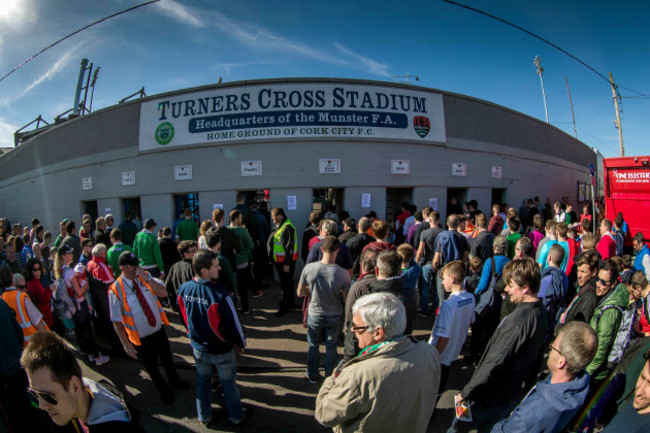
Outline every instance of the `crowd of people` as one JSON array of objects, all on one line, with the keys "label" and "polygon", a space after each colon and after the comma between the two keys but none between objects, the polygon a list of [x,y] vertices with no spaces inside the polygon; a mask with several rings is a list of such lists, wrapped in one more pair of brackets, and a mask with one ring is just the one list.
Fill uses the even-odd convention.
[{"label": "crowd of people", "polygon": [[[99,366],[111,361],[97,344],[97,334],[110,344],[110,354],[140,360],[164,404],[174,404],[175,390],[193,387],[177,374],[165,328],[170,310],[181,314],[196,365],[196,405],[199,422],[212,424],[210,388],[222,387],[229,423],[238,427],[247,417],[236,381],[237,355],[243,353],[247,344],[239,316],[252,312],[251,298],[259,297],[275,270],[281,290],[276,318],[296,308],[296,297],[301,298],[307,345],[305,380],[319,386],[315,419],[339,432],[423,431],[436,419],[435,408],[451,377],[465,363],[475,367],[473,375],[454,397],[457,415],[448,431],[510,432],[613,431],[646,431],[650,421],[650,254],[642,233],[631,234],[621,213],[612,221],[585,205],[579,217],[566,197],[554,204],[529,198],[518,210],[503,204],[492,205],[489,216],[479,210],[476,202],[450,202],[444,228],[438,211],[403,203],[392,224],[372,212],[356,220],[346,212],[312,212],[302,236],[281,207],[267,212],[266,203],[246,203],[242,193],[228,215],[217,207],[210,218],[198,224],[190,207],[174,225],[157,230],[157,223],[149,217],[141,225],[132,213],[116,228],[111,214],[93,220],[85,214],[78,234],[74,220],[62,220],[55,240],[34,217],[29,228],[0,219],[0,290],[2,414],[11,432],[31,427],[36,418],[24,414],[29,396],[59,425],[74,424],[78,431],[105,431],[116,427],[142,431],[119,390],[83,377],[76,358],[62,339],[73,341],[78,355]],[[420,341],[411,335],[418,316],[436,318],[429,338]],[[320,345],[325,347],[324,377],[320,367]],[[343,336],[343,358],[339,359],[337,345]],[[294,274],[299,259],[305,264],[299,276]]]}]

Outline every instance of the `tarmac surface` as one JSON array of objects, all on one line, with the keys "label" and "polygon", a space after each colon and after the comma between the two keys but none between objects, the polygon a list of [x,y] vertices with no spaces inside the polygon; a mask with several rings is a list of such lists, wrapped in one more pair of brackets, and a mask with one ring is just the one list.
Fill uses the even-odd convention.
[{"label": "tarmac surface", "polygon": [[[319,424],[314,417],[315,400],[321,383],[311,384],[305,378],[307,354],[306,331],[302,324],[302,313],[298,308],[279,318],[274,317],[281,292],[277,283],[271,283],[260,298],[251,298],[252,314],[240,316],[248,346],[243,355],[237,357],[238,383],[243,403],[250,415],[241,425],[230,427],[220,393],[212,393],[213,422],[206,427],[197,420],[195,400],[195,368],[190,345],[180,316],[170,310],[166,310],[172,326],[166,327],[175,363],[181,377],[192,385],[188,391],[176,390],[176,402],[171,405],[163,404],[141,362],[112,355],[111,361],[99,367],[80,355],[79,359],[85,376],[97,380],[106,379],[122,391],[127,401],[140,412],[142,424],[148,432],[229,432],[234,431],[283,433],[328,432],[332,430]],[[470,378],[473,368],[460,359],[453,364],[446,391],[440,399],[426,433],[446,432],[454,417],[453,397]],[[433,325],[433,317],[418,317],[414,325],[414,335],[421,339],[428,339]],[[339,341],[338,354],[342,357],[342,341]],[[321,361],[324,361],[324,346],[321,346]],[[109,347],[100,339],[100,344]]]}]

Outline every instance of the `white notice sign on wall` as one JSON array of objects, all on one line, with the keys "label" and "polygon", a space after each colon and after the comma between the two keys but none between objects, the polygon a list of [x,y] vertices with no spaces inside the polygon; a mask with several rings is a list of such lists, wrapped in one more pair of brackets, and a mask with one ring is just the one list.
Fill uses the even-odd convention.
[{"label": "white notice sign on wall", "polygon": [[371,206],[371,194],[369,193],[363,193],[361,196],[361,207],[364,208],[370,208]]},{"label": "white notice sign on wall", "polygon": [[107,215],[111,213],[111,208],[105,208],[105,212],[104,215]]},{"label": "white notice sign on wall", "polygon": [[438,211],[438,199],[436,198],[429,198],[429,205],[434,211]]},{"label": "white notice sign on wall", "polygon": [[391,163],[391,174],[402,175],[410,174],[410,161],[408,160],[392,160]]},{"label": "white notice sign on wall", "polygon": [[241,161],[241,176],[262,176],[262,161]]},{"label": "white notice sign on wall", "polygon": [[84,177],[86,178],[82,178],[82,189],[85,190],[92,190],[93,187],[92,182],[92,177]]},{"label": "white notice sign on wall", "polygon": [[217,203],[213,204],[213,210],[216,209],[222,209],[223,211],[223,204],[221,203]]},{"label": "white notice sign on wall", "polygon": [[340,174],[340,170],[341,164],[340,159],[319,159],[319,174]]},{"label": "white notice sign on wall", "polygon": [[452,175],[455,176],[466,176],[467,172],[467,167],[465,163],[452,163]]},{"label": "white notice sign on wall", "polygon": [[287,196],[287,209],[290,210],[296,210],[297,208],[297,201],[296,196]]},{"label": "white notice sign on wall", "polygon": [[130,185],[135,185],[135,171],[130,171],[128,172],[122,172],[122,184],[123,186]]},{"label": "white notice sign on wall", "polygon": [[492,177],[495,178],[502,178],[502,167],[500,166],[492,166]]},{"label": "white notice sign on wall", "polygon": [[186,165],[182,166],[175,166],[174,171],[174,178],[176,181],[191,180],[192,178],[192,165]]}]

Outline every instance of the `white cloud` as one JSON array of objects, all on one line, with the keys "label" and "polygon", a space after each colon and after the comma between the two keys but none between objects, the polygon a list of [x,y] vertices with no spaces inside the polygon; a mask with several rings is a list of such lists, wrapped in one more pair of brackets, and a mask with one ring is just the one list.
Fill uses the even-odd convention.
[{"label": "white cloud", "polygon": [[15,96],[11,97],[9,101],[16,101],[24,96],[37,86],[47,79],[51,81],[53,77],[69,63],[72,57],[77,51],[85,42],[81,42],[67,52],[59,59],[41,76],[35,80],[30,84],[21,92]]},{"label": "white cloud", "polygon": [[205,25],[201,19],[194,14],[185,6],[173,0],[164,0],[155,4],[159,11],[165,15],[182,23],[195,27],[205,27]]},{"label": "white cloud", "polygon": [[223,70],[226,75],[230,75],[233,69],[245,67],[255,65],[273,65],[281,64],[284,62],[274,61],[250,61],[248,62],[238,62],[222,63],[216,64],[211,66],[210,69],[219,71]]},{"label": "white cloud", "polygon": [[214,17],[209,21],[216,27],[240,42],[258,50],[266,51],[270,50],[290,55],[299,55],[315,59],[329,63],[340,64],[345,64],[344,60],[328,52],[314,48],[304,43],[283,37],[255,24],[234,20],[218,12],[213,12]]},{"label": "white cloud", "polygon": [[340,52],[349,56],[353,58],[364,66],[371,73],[387,77],[390,77],[391,75],[388,71],[390,65],[385,63],[381,63],[357,53],[354,52],[349,49],[338,43],[334,43],[334,45]]},{"label": "white cloud", "polygon": [[13,134],[19,127],[0,117],[0,147],[14,147],[14,138]]}]

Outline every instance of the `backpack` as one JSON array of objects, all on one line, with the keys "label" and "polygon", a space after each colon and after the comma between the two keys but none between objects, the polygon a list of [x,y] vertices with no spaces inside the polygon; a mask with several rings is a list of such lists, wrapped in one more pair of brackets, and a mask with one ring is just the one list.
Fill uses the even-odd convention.
[{"label": "backpack", "polygon": [[70,319],[76,311],[76,307],[75,304],[70,296],[63,276],[55,281],[56,287],[53,293],[52,299],[54,308],[59,317],[63,319]]},{"label": "backpack", "polygon": [[634,336],[633,326],[636,314],[636,305],[633,303],[624,309],[617,305],[608,305],[603,307],[597,319],[598,322],[607,309],[614,308],[621,314],[621,320],[616,335],[615,339],[608,356],[608,366],[612,366],[618,363],[621,359]]},{"label": "backpack", "polygon": [[490,257],[492,267],[490,281],[487,289],[483,293],[475,295],[476,299],[476,306],[475,311],[477,316],[484,318],[493,315],[499,316],[501,310],[502,298],[501,294],[497,291],[497,286],[501,280],[501,275],[496,273],[496,263],[493,257]]},{"label": "backpack", "polygon": [[617,230],[614,234],[614,239],[616,243],[616,255],[618,256],[622,256],[623,254],[623,250],[625,238],[625,233],[621,230]]},{"label": "backpack", "polygon": [[456,260],[460,260],[462,256],[458,243],[456,236],[453,232],[449,231],[442,231],[438,236],[436,240],[436,244],[440,246],[441,251],[442,261],[441,266],[445,266],[446,264]]}]

